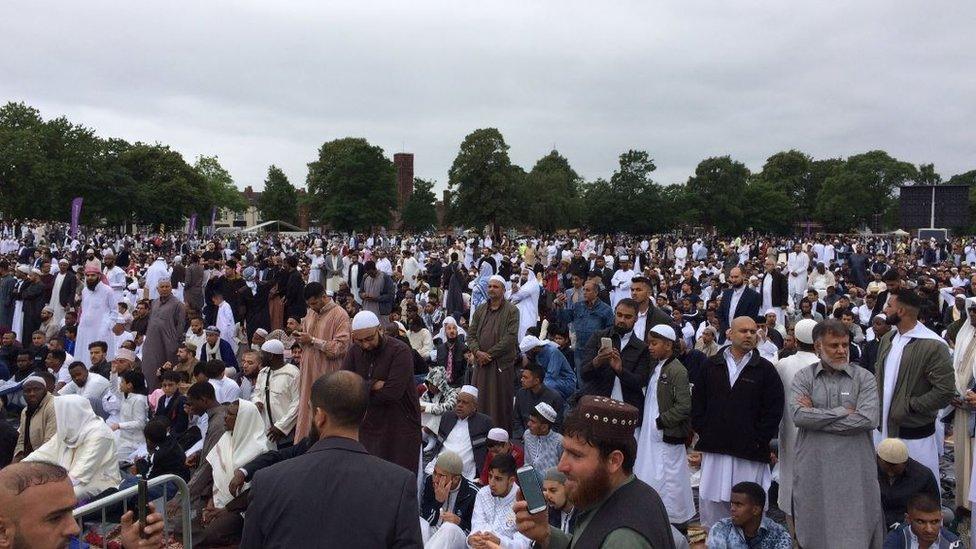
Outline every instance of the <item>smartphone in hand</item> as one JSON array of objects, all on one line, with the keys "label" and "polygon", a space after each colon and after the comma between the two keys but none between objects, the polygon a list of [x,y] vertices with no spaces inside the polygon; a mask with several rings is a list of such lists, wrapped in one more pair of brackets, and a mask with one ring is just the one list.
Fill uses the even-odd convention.
[{"label": "smartphone in hand", "polygon": [[139,532],[140,537],[144,539],[148,537],[145,532],[146,524],[147,526],[148,504],[148,482],[144,476],[140,476],[138,480],[138,510]]},{"label": "smartphone in hand", "polygon": [[600,346],[601,350],[604,349],[608,349],[612,348],[612,339],[608,337],[602,337]]},{"label": "smartphone in hand", "polygon": [[530,514],[535,514],[543,511],[547,509],[547,504],[543,494],[543,489],[541,480],[533,466],[523,466],[517,470],[518,483],[523,497],[528,505],[528,510]]}]

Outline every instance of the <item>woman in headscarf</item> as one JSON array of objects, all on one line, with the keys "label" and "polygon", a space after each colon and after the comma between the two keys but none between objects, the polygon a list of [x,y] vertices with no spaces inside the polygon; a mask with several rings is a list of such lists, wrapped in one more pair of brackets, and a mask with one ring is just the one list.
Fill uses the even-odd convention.
[{"label": "woman in headscarf", "polygon": [[[421,420],[423,432],[424,452],[428,453],[436,447],[438,429],[442,415],[453,410],[457,400],[457,389],[450,386],[444,369],[440,367],[432,367],[428,373],[425,382],[425,392],[420,396]],[[434,456],[425,456],[426,459]]]},{"label": "woman in headscarf", "polygon": [[488,300],[487,290],[489,278],[493,275],[493,269],[490,262],[482,262],[478,277],[471,284],[472,294],[471,292],[470,313],[469,322],[473,319],[473,315],[475,311],[480,305]]},{"label": "woman in headscarf", "polygon": [[435,364],[443,369],[447,383],[451,386],[456,388],[462,386],[466,381],[467,366],[465,338],[467,333],[461,328],[453,317],[447,316],[444,320],[437,337],[439,341],[436,352]]},{"label": "woman in headscarf", "polygon": [[94,412],[88,399],[78,395],[63,395],[53,398],[57,428],[56,435],[26,457],[24,461],[48,461],[66,468],[77,498],[82,501],[90,500],[109,489],[116,489],[121,481],[117,459],[116,440],[113,432]]},{"label": "woman in headscarf", "polygon": [[226,430],[206,458],[212,469],[212,497],[203,511],[200,523],[204,527],[196,547],[220,546],[233,545],[239,542],[243,526],[243,518],[241,513],[246,506],[247,494],[243,492],[236,494],[230,493],[230,483],[236,471],[259,455],[275,448],[266,436],[266,427],[257,406],[249,401],[240,399],[228,406],[224,421]]}]

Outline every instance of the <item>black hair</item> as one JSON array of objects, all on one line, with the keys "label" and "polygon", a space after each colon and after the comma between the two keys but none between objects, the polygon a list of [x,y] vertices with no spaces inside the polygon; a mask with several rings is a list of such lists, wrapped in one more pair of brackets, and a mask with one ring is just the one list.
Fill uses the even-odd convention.
[{"label": "black hair", "polygon": [[49,355],[62,362],[65,360],[67,355],[65,351],[61,349],[50,351]]},{"label": "black hair", "polygon": [[29,488],[55,482],[65,481],[68,477],[68,471],[62,466],[43,461],[28,462],[24,461],[5,467],[4,471],[3,488],[18,496]]},{"label": "black hair", "polygon": [[541,381],[545,379],[546,370],[543,366],[534,361],[529,361],[524,367],[523,365],[523,370],[527,370],[533,375]]},{"label": "black hair", "polygon": [[549,337],[558,335],[565,338],[569,338],[569,332],[568,328],[565,324],[559,323],[555,323],[557,324],[549,325],[548,333]]},{"label": "black hair", "polygon": [[169,381],[174,383],[178,385],[182,381],[182,377],[180,373],[170,370],[166,370],[168,371],[164,371],[160,377],[160,381],[163,382]]},{"label": "black hair", "polygon": [[143,430],[144,437],[149,444],[157,446],[164,442],[166,440],[169,423],[168,419],[164,417],[155,418],[147,422]]},{"label": "black hair", "polygon": [[927,492],[920,492],[913,495],[907,500],[906,511],[914,510],[927,513],[941,512],[941,504]]},{"label": "black hair", "polygon": [[197,382],[190,386],[187,392],[187,399],[204,400],[216,401],[216,393],[213,385],[208,382]]},{"label": "black hair", "polygon": [[322,409],[329,417],[330,421],[340,427],[358,427],[365,416],[369,399],[366,382],[362,377],[353,372],[340,370],[320,376],[312,385],[310,397],[313,407]]},{"label": "black hair", "polygon": [[206,376],[210,379],[216,379],[220,378],[222,372],[224,372],[226,368],[226,364],[220,359],[215,359],[206,362],[203,371]]},{"label": "black hair", "polygon": [[759,484],[752,482],[741,482],[731,487],[731,493],[741,494],[747,496],[747,497],[753,505],[764,508],[766,500],[766,494],[764,489]]},{"label": "black hair", "polygon": [[907,288],[901,288],[903,289],[891,290],[890,294],[896,297],[899,304],[905,306],[906,308],[913,309],[917,312],[921,310],[923,304],[922,299],[915,291]]},{"label": "black hair", "polygon": [[325,289],[321,283],[317,282],[310,282],[305,286],[303,296],[305,300],[312,298],[319,297],[325,293]]},{"label": "black hair", "polygon": [[492,459],[489,466],[489,470],[496,470],[505,475],[513,477],[516,475],[517,467],[516,461],[512,455],[508,453],[495,455]]},{"label": "black hair", "polygon": [[147,394],[147,389],[145,377],[141,371],[133,370],[127,370],[120,375],[121,379],[132,385],[133,387],[132,393],[144,395]]},{"label": "black hair", "polygon": [[891,268],[885,272],[882,276],[881,280],[884,282],[888,282],[897,281],[901,279],[900,274],[897,269]]},{"label": "black hair", "polygon": [[615,310],[621,306],[624,306],[633,309],[636,314],[639,310],[639,306],[636,300],[629,298],[623,298],[616,304]]},{"label": "black hair", "polygon": [[103,353],[107,353],[108,347],[107,343],[103,341],[92,341],[88,346],[89,350],[93,348],[97,347],[101,349]]},{"label": "black hair", "polygon": [[73,361],[68,367],[69,371],[75,368],[79,367],[83,368],[87,370],[87,367],[83,362],[79,361]]},{"label": "black hair", "polygon": [[606,438],[598,436],[594,431],[592,422],[582,417],[577,408],[566,415],[563,427],[563,433],[564,437],[580,438],[584,443],[597,449],[602,459],[606,460],[615,451],[620,451],[623,455],[622,468],[627,474],[631,473],[636,460],[637,446],[636,439],[632,436],[620,438]]}]

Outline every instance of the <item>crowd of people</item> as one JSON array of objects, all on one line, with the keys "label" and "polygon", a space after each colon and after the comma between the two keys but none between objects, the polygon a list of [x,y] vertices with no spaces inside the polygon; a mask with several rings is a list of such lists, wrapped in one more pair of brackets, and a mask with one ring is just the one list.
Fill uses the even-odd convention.
[{"label": "crowd of people", "polygon": [[[20,498],[69,480],[75,505],[133,486],[139,476],[176,475],[186,480],[194,518],[174,528],[193,531],[194,546],[473,547],[688,547],[700,542],[715,548],[953,547],[968,536],[976,410],[976,241],[899,239],[886,236],[739,237],[689,236],[483,235],[478,233],[212,236],[85,229],[73,237],[64,224],[14,221],[0,224],[0,393],[9,421],[0,422],[0,462]],[[537,480],[549,508],[532,514],[521,494],[522,478]],[[176,486],[164,484],[152,492],[176,516]],[[26,518],[0,508],[0,522],[16,531]],[[152,544],[162,537],[154,514]],[[940,469],[940,460],[953,462],[950,475]]]}]

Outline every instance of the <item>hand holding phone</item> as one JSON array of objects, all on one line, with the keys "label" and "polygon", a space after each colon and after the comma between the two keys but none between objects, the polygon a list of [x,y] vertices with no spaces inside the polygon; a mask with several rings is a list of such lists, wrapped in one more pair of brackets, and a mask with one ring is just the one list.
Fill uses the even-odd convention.
[{"label": "hand holding phone", "polygon": [[147,524],[148,506],[148,482],[144,476],[140,476],[138,480],[138,512],[139,532],[140,538],[144,539],[148,537],[145,530]]},{"label": "hand holding phone", "polygon": [[547,504],[543,494],[543,490],[542,483],[539,476],[533,466],[523,466],[517,470],[518,483],[521,490],[522,496],[528,504],[528,512],[531,514],[537,514],[547,509]]}]

